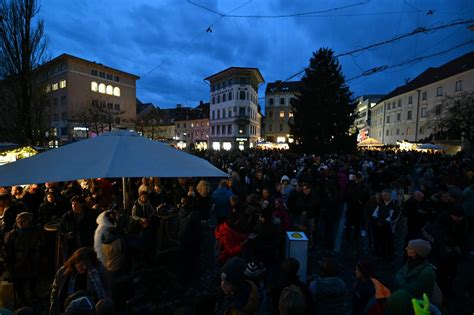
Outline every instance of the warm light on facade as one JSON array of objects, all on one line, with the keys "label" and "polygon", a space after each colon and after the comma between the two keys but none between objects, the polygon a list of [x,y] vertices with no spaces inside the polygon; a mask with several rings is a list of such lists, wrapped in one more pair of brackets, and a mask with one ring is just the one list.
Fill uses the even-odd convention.
[{"label": "warm light on facade", "polygon": [[113,95],[113,87],[111,85],[107,85],[106,90],[106,94],[111,95]]},{"label": "warm light on facade", "polygon": [[228,151],[231,150],[232,146],[230,142],[223,142],[223,146],[222,146],[224,150]]},{"label": "warm light on facade", "polygon": [[113,91],[113,95],[119,97],[121,96],[121,92],[119,87],[114,87]]},{"label": "warm light on facade", "polygon": [[100,82],[98,92],[104,94],[105,94],[106,90],[106,88],[105,84],[101,83]]},{"label": "warm light on facade", "polygon": [[286,142],[286,138],[283,136],[279,136],[276,138],[277,142],[278,143],[282,143]]},{"label": "warm light on facade", "polygon": [[61,80],[59,84],[59,86],[62,90],[62,88],[66,88],[66,80]]},{"label": "warm light on facade", "polygon": [[220,150],[220,143],[218,142],[213,142],[212,145],[212,149],[214,150],[218,150],[216,151]]},{"label": "warm light on facade", "polygon": [[94,81],[92,81],[91,84],[91,91],[94,92],[98,92],[98,83]]}]

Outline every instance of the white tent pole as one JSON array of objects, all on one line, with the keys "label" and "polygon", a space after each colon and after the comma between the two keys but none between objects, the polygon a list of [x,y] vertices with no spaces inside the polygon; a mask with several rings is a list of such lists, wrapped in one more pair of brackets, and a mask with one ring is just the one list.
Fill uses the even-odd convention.
[{"label": "white tent pole", "polygon": [[123,199],[123,208],[125,212],[127,209],[128,202],[127,193],[127,187],[126,183],[127,179],[124,177],[122,177],[122,181]]}]

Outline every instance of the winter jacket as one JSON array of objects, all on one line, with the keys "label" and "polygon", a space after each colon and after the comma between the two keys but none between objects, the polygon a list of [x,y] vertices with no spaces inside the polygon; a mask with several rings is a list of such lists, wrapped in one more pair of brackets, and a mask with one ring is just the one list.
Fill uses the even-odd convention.
[{"label": "winter jacket", "polygon": [[396,273],[395,278],[395,288],[405,290],[409,292],[411,296],[420,299],[421,299],[424,292],[430,297],[432,296],[436,275],[434,270],[431,264],[426,260],[421,260],[419,261],[411,261],[406,264]]},{"label": "winter jacket", "polygon": [[337,277],[327,277],[323,278],[321,277],[310,283],[309,289],[315,305],[315,314],[335,315],[344,314],[345,312],[345,298],[347,291],[346,285],[344,281]]},{"label": "winter jacket", "polygon": [[247,280],[232,294],[224,297],[217,305],[215,315],[247,315],[256,314],[259,308],[259,299],[258,290],[254,283],[248,280]]},{"label": "winter jacket", "polygon": [[195,210],[182,207],[179,211],[179,222],[178,239],[181,244],[183,248],[199,248],[199,240],[201,224],[200,223],[200,213]]},{"label": "winter jacket", "polygon": [[68,210],[56,201],[52,203],[45,201],[40,205],[38,213],[38,222],[42,225],[44,225],[53,219],[53,217],[59,218]]},{"label": "winter jacket", "polygon": [[224,222],[216,227],[215,234],[216,239],[220,250],[218,257],[218,261],[223,264],[231,257],[239,255],[242,251],[243,247],[242,243],[247,239],[247,235],[242,233],[237,232],[234,228],[230,226],[228,222]]},{"label": "winter jacket", "polygon": [[20,228],[10,231],[5,237],[5,247],[7,255],[7,264],[11,274],[14,279],[23,279],[36,277],[38,273],[39,259],[40,231],[35,227],[29,227],[27,228]]},{"label": "winter jacket", "polygon": [[226,218],[229,216],[230,210],[230,197],[233,195],[231,191],[225,187],[218,187],[214,192],[212,196],[212,202],[214,205],[214,210],[216,218]]},{"label": "winter jacket", "polygon": [[92,247],[94,244],[94,235],[96,227],[97,226],[95,220],[93,213],[89,210],[85,209],[80,219],[77,221],[76,216],[73,211],[69,211],[62,216],[58,232],[62,234],[72,233],[72,238],[66,238],[66,242],[68,257],[77,249],[81,247]]},{"label": "winter jacket", "polygon": [[143,219],[148,219],[155,213],[155,209],[151,206],[150,201],[145,204],[141,203],[138,199],[134,204],[132,208],[132,214],[131,219],[135,221],[139,221]]},{"label": "winter jacket", "polygon": [[[56,273],[52,286],[50,298],[50,306],[49,315],[58,315],[64,312],[64,305],[59,305],[64,302],[61,297],[65,297],[66,298],[73,293],[74,288],[71,288],[71,282],[76,275],[75,273],[71,274],[66,274],[66,267],[62,266]],[[87,292],[94,298],[94,302],[107,297],[104,272],[103,267],[99,265],[99,267],[90,269],[87,273]]]},{"label": "winter jacket", "polygon": [[290,219],[289,216],[288,211],[283,207],[279,207],[281,208],[277,208],[274,210],[272,215],[280,220],[281,227],[283,231],[290,231],[291,227]]},{"label": "winter jacket", "polygon": [[97,225],[98,225],[95,231],[94,238],[94,249],[97,254],[97,258],[105,265],[105,259],[102,245],[103,245],[104,234],[106,233],[107,229],[114,226],[106,216],[106,212],[102,212],[97,218],[96,221]]},{"label": "winter jacket", "polygon": [[102,237],[102,250],[104,262],[103,263],[106,270],[110,272],[116,272],[122,269],[124,263],[124,259],[122,243],[123,233],[116,228],[112,226],[113,227],[108,227]]}]

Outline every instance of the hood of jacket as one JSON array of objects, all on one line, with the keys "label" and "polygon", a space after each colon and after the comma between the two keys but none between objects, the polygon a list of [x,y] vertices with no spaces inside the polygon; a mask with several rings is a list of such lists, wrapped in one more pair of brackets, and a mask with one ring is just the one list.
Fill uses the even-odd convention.
[{"label": "hood of jacket", "polygon": [[110,226],[114,226],[110,221],[106,215],[106,211],[105,211],[101,213],[97,216],[96,223],[100,226],[108,227]]}]

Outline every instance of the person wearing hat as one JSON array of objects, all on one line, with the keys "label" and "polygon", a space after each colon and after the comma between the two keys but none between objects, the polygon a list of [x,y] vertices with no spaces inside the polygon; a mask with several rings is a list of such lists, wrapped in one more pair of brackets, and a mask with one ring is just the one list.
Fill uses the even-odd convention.
[{"label": "person wearing hat", "polygon": [[220,277],[221,279],[221,288],[222,294],[219,298],[216,307],[215,315],[234,314],[255,314],[259,307],[259,298],[257,288],[253,282],[245,279],[245,271],[247,267],[245,260],[239,257],[231,257],[224,265],[221,271]]},{"label": "person wearing hat", "polygon": [[282,186],[281,190],[282,198],[287,205],[288,201],[288,198],[291,192],[295,189],[296,184],[296,182],[294,186],[291,184],[290,179],[287,175],[283,175],[280,181],[280,182]]},{"label": "person wearing hat", "polygon": [[256,261],[252,261],[246,264],[246,268],[244,272],[244,276],[247,280],[252,281],[255,286],[257,287],[259,300],[259,308],[257,314],[269,314],[268,304],[268,300],[267,291],[264,281],[264,277],[266,269],[263,263]]},{"label": "person wearing hat", "polygon": [[33,214],[28,212],[21,212],[16,217],[16,228],[5,235],[5,245],[7,266],[18,298],[16,301],[19,306],[23,306],[32,302],[28,300],[26,292],[29,290],[31,299],[36,299],[36,280],[38,276],[39,256],[39,250],[41,235],[39,230],[33,224]]},{"label": "person wearing hat", "polygon": [[436,276],[434,269],[427,259],[431,250],[431,244],[427,241],[422,239],[410,240],[406,248],[407,262],[395,275],[395,288],[405,290],[414,298],[421,299],[424,292],[430,297],[432,297]]}]

